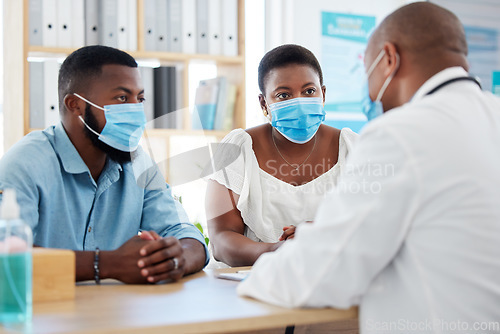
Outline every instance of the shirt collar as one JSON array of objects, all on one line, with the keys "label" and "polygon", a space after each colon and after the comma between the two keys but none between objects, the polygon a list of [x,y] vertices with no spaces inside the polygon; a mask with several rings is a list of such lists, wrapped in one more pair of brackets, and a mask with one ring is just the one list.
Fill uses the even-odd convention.
[{"label": "shirt collar", "polygon": [[[58,156],[65,171],[72,174],[90,173],[89,169],[70,140],[61,122],[54,127],[54,148]],[[105,169],[110,170],[116,169],[121,172],[122,166],[118,163],[108,158],[107,161],[107,165]]]},{"label": "shirt collar", "polygon": [[427,80],[417,91],[412,98],[411,101],[412,102],[419,100],[425,96],[429,92],[440,84],[448,80],[460,77],[466,77],[470,75],[461,67],[457,66],[458,67],[453,67],[447,68],[439,72]]}]

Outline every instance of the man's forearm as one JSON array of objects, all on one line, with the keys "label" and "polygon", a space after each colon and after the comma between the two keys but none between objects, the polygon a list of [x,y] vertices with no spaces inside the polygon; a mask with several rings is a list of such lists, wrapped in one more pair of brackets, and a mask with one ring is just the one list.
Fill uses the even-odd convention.
[{"label": "man's forearm", "polygon": [[[94,269],[95,251],[75,251],[76,265],[76,281],[94,280],[96,273]],[[101,279],[108,278],[112,278],[111,271],[110,261],[111,251],[100,251],[99,256],[98,262],[99,272],[99,276]]]},{"label": "man's forearm", "polygon": [[185,274],[189,274],[197,272],[203,269],[206,259],[206,254],[204,246],[197,240],[192,238],[184,238],[179,240],[183,249],[183,254],[185,261]]},{"label": "man's forearm", "polygon": [[93,265],[94,261],[94,252],[90,251],[75,251],[76,267],[76,281],[94,280],[94,269]]}]

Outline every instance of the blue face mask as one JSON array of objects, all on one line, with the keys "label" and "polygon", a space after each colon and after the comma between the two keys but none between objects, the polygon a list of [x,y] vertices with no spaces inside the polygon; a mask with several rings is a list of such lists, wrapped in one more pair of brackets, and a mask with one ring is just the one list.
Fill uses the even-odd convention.
[{"label": "blue face mask", "polygon": [[135,151],[143,134],[146,122],[143,103],[123,103],[108,105],[101,107],[89,101],[78,94],[73,94],[86,102],[99,109],[104,110],[104,114],[106,123],[101,133],[98,133],[87,125],[81,116],[78,117],[90,131],[97,135],[100,140],[110,146],[121,151],[130,152]]},{"label": "blue face mask", "polygon": [[361,102],[362,104],[362,111],[365,115],[366,116],[368,121],[370,121],[379,116],[383,114],[383,106],[381,102],[382,101],[372,101],[369,95],[369,90],[368,81],[367,79],[365,83],[363,86],[363,97]]},{"label": "blue face mask", "polygon": [[318,130],[320,125],[325,119],[325,112],[323,106],[323,98],[295,98],[290,100],[274,103],[269,105],[271,113],[271,125],[282,134],[285,138],[294,143],[301,144],[307,143],[315,135]]},{"label": "blue face mask", "polygon": [[370,121],[384,113],[383,105],[382,104],[381,99],[387,88],[393,78],[399,67],[399,55],[396,54],[397,62],[396,70],[386,79],[379,92],[377,96],[375,101],[372,101],[369,95],[369,89],[368,80],[373,71],[385,54],[385,50],[381,50],[381,51],[366,73],[366,79],[365,83],[363,87],[362,110],[369,122]]}]

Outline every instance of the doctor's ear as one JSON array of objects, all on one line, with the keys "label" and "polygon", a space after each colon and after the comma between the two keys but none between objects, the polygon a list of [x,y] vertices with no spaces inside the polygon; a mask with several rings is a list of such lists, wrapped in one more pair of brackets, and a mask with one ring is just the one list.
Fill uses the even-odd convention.
[{"label": "doctor's ear", "polygon": [[385,75],[389,75],[394,72],[399,65],[399,56],[396,45],[392,43],[388,42],[385,42],[383,48],[385,51],[386,56],[382,58],[382,62],[385,64],[385,68],[384,72]]},{"label": "doctor's ear", "polygon": [[326,98],[326,87],[324,84],[321,88],[323,97],[323,105],[325,104]]}]

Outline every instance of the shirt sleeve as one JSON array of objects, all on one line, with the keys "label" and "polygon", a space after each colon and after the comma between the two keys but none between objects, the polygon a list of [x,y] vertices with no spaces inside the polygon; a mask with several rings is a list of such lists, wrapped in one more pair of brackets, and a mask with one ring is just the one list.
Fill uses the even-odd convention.
[{"label": "shirt sleeve", "polygon": [[297,228],[296,237],[285,244],[275,252],[262,255],[253,267],[251,275],[238,286],[238,294],[254,297],[276,305],[290,307],[329,307],[346,308],[359,303],[361,297],[368,288],[373,280],[391,261],[403,243],[412,219],[416,212],[421,183],[413,162],[402,142],[396,135],[375,127],[369,127],[362,135],[347,161],[346,171],[339,180],[338,186],[334,192],[328,195],[320,207],[313,224],[303,224]]},{"label": "shirt sleeve", "polygon": [[172,196],[171,189],[165,182],[162,175],[154,163],[151,167],[141,174],[141,178],[138,179],[138,183],[145,188],[144,193],[144,200],[141,224],[141,230],[155,230],[161,237],[173,236],[178,239],[191,238],[199,241],[205,247],[206,260],[205,265],[208,264],[209,258],[208,249],[204,237],[198,229],[191,223],[184,209],[179,201]]},{"label": "shirt sleeve", "polygon": [[359,135],[348,128],[343,128],[341,134],[343,142],[343,143],[346,147],[346,155],[353,150],[354,147],[357,142]]},{"label": "shirt sleeve", "polygon": [[16,190],[16,197],[20,210],[20,218],[31,227],[35,233],[39,219],[39,202],[40,198],[38,189],[38,185],[34,181],[40,172],[37,166],[31,165],[29,161],[37,161],[38,157],[37,152],[30,152],[29,147],[23,150],[21,143],[9,150],[0,161],[0,189],[3,190],[10,188]]},{"label": "shirt sleeve", "polygon": [[229,189],[235,193],[240,195],[244,186],[245,180],[245,162],[245,151],[249,146],[251,150],[251,138],[243,129],[236,129],[230,133],[218,144],[213,157],[210,162],[210,166],[207,166],[204,171],[205,179],[210,179],[215,181]]}]

